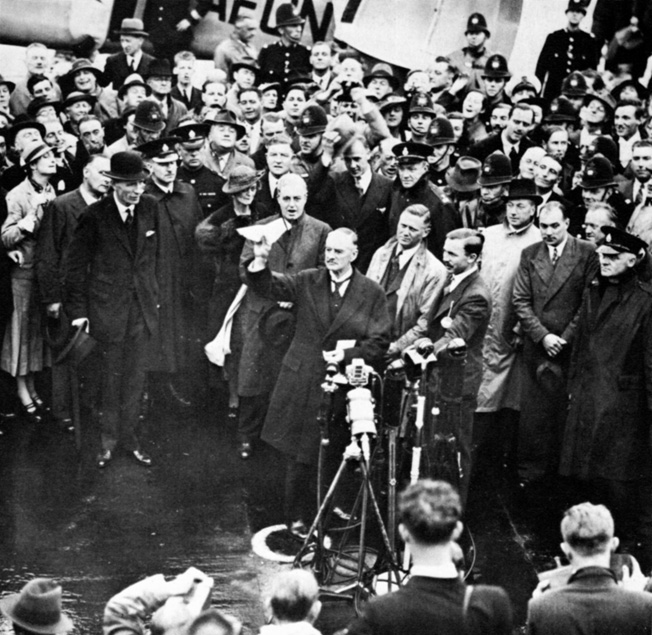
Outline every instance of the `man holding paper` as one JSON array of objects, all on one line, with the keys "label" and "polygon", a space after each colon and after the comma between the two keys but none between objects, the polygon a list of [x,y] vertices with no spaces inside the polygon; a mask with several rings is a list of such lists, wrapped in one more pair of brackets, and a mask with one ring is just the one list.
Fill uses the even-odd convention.
[{"label": "man holding paper", "polygon": [[[283,357],[290,342],[294,326],[294,312],[291,303],[279,303],[262,296],[250,288],[243,301],[243,345],[238,376],[239,413],[238,417],[239,455],[243,460],[249,458],[253,449],[253,443],[259,438],[269,401],[269,397],[275,385]],[[330,226],[304,213],[307,197],[307,188],[303,178],[290,172],[279,179],[277,187],[277,198],[281,213],[264,219],[258,224],[238,231],[247,238],[241,257],[241,264],[250,260],[253,254],[252,241],[261,241],[263,234],[270,246],[269,267],[272,271],[280,273],[297,273],[306,269],[324,265],[324,247]]]},{"label": "man holding paper", "polygon": [[[311,269],[292,275],[272,273],[270,266],[273,247],[264,239],[253,245],[253,260],[249,258],[245,271],[246,281],[251,290],[262,296],[295,304],[296,328],[292,341],[283,361],[278,381],[272,395],[262,435],[263,440],[283,453],[288,459],[285,498],[285,514],[289,529],[300,535],[306,531],[306,524],[314,512],[315,472],[320,442],[320,435],[317,416],[322,394],[321,384],[325,377],[326,363],[340,363],[343,367],[355,358],[363,358],[366,364],[379,364],[389,345],[391,327],[385,294],[381,287],[351,266],[357,255],[357,236],[352,229],[340,228],[328,234],[325,251],[326,269]],[[331,431],[331,452],[341,451],[335,436],[348,441],[348,431],[341,421],[335,421]],[[343,392],[338,390],[337,396],[343,401]]]}]

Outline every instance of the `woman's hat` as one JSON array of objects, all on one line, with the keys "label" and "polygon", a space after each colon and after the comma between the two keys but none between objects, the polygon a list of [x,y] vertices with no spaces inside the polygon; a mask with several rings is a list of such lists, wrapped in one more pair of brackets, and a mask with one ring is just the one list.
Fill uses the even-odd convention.
[{"label": "woman's hat", "polygon": [[61,603],[62,593],[61,586],[53,580],[45,578],[36,578],[25,585],[20,592],[0,599],[0,610],[10,621],[31,633],[36,633],[40,635],[51,635],[70,631],[74,626],[72,620],[61,611]]},{"label": "woman's hat", "polygon": [[258,182],[266,172],[263,170],[257,171],[250,167],[245,165],[236,165],[231,171],[226,182],[221,190],[227,194],[234,194],[247,189]]},{"label": "woman's hat", "polygon": [[116,152],[110,159],[110,170],[101,172],[106,176],[114,180],[125,181],[141,181],[146,179],[149,175],[142,158],[138,153],[131,151]]},{"label": "woman's hat", "polygon": [[479,160],[472,157],[462,156],[457,161],[454,167],[450,168],[445,175],[447,183],[452,190],[459,192],[470,192],[477,191],[480,187],[479,180],[482,164]]},{"label": "woman's hat", "polygon": [[34,141],[25,147],[21,155],[20,163],[24,166],[29,165],[46,154],[53,151],[51,147],[41,141]]},{"label": "woman's hat", "polygon": [[97,101],[95,96],[78,91],[73,91],[68,94],[63,103],[64,109],[78,102],[82,101],[86,101],[92,109]]}]

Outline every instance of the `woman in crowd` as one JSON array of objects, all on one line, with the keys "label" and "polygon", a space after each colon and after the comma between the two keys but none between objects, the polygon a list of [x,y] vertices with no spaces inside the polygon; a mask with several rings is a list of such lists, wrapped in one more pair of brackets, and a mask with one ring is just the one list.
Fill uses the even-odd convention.
[{"label": "woman in crowd", "polygon": [[472,90],[467,93],[462,104],[462,113],[464,117],[464,131],[458,146],[462,155],[472,145],[488,136],[486,128],[481,118],[485,111],[486,99],[482,92],[476,90]]},{"label": "woman in crowd", "polygon": [[8,215],[2,226],[1,235],[2,241],[14,263],[11,271],[14,312],[4,334],[1,361],[2,369],[16,377],[18,397],[28,420],[39,422],[45,407],[35,390],[34,375],[49,364],[49,352],[45,346],[42,329],[42,315],[35,282],[34,257],[37,236],[46,204],[55,198],[55,192],[49,182],[57,170],[56,159],[51,148],[40,141],[36,141],[26,146],[21,155],[21,161],[29,176],[7,194]]}]

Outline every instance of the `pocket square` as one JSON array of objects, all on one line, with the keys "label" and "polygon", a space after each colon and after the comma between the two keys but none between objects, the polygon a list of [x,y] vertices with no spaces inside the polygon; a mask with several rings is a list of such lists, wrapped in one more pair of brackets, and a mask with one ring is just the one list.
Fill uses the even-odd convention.
[{"label": "pocket square", "polygon": [[148,238],[152,236],[156,233],[154,230],[150,230],[148,231],[147,231],[145,236]]},{"label": "pocket square", "polygon": [[376,208],[379,213],[384,214],[387,208],[385,207],[380,207]]}]

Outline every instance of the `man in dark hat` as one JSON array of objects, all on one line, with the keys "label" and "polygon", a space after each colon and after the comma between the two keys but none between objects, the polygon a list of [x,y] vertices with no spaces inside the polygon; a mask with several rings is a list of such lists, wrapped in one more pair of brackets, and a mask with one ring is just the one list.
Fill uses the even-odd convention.
[{"label": "man in dark hat", "polygon": [[136,147],[151,171],[144,193],[158,201],[159,254],[157,275],[159,284],[159,329],[154,338],[154,356],[149,371],[166,373],[165,383],[173,400],[184,406],[190,406],[196,394],[202,373],[200,341],[204,340],[205,303],[210,294],[207,276],[194,241],[194,230],[203,218],[202,209],[193,186],[177,179],[178,156],[176,146],[181,140],[175,137],[163,137]]},{"label": "man in dark hat", "polygon": [[148,35],[141,20],[137,18],[126,18],[122,20],[121,27],[116,33],[120,39],[121,52],[108,56],[106,60],[103,76],[104,85],[111,84],[114,90],[119,90],[127,78],[134,73],[144,76],[148,75],[149,67],[155,58],[142,50],[145,39]]},{"label": "man in dark hat", "polygon": [[0,601],[0,610],[11,622],[15,633],[23,635],[62,635],[72,630],[75,626],[69,616],[62,612],[62,589],[60,584],[51,579],[45,578],[35,578],[24,585],[20,592],[4,596]]},{"label": "man in dark hat", "polygon": [[323,151],[322,142],[322,137],[328,123],[328,118],[323,108],[316,104],[311,104],[304,109],[300,116],[296,128],[300,149],[296,156],[299,164],[295,167],[310,176],[314,170],[317,163],[321,161],[321,156]]},{"label": "man in dark hat", "polygon": [[152,91],[152,99],[157,102],[160,107],[165,121],[165,125],[162,134],[167,135],[172,129],[177,127],[181,119],[186,115],[188,111],[185,105],[181,102],[173,98],[170,94],[172,90],[172,73],[169,60],[165,59],[161,60],[155,60],[150,64],[148,73],[146,79],[148,85]]},{"label": "man in dark hat", "polygon": [[69,72],[58,79],[63,93],[67,96],[72,92],[77,91],[95,98],[95,114],[103,121],[115,118],[119,115],[117,93],[109,87],[102,88],[100,84],[102,77],[102,72],[87,59],[77,59],[73,63]]},{"label": "man in dark hat", "polygon": [[408,123],[408,139],[417,143],[426,143],[429,128],[436,116],[432,101],[429,95],[425,93],[417,92],[412,98],[409,107],[407,125]]},{"label": "man in dark hat", "polygon": [[554,479],[557,473],[561,438],[568,406],[565,389],[573,341],[584,290],[597,273],[598,263],[594,245],[568,234],[569,219],[566,206],[559,202],[547,202],[539,211],[539,226],[543,240],[523,249],[513,288],[513,303],[524,336],[521,408],[518,442],[518,464],[520,483],[526,486],[547,479]]},{"label": "man in dark hat", "polygon": [[428,158],[433,150],[429,145],[412,142],[405,142],[397,145],[392,149],[398,160],[398,177],[393,184],[390,208],[389,225],[390,235],[395,232],[400,215],[407,206],[417,203],[425,205],[431,212],[431,230],[428,236],[428,247],[434,255],[441,259],[443,246],[446,234],[460,225],[456,211],[451,201],[440,188],[430,182],[428,175]]},{"label": "man in dark hat", "polygon": [[481,73],[481,86],[487,98],[487,103],[484,110],[488,110],[496,104],[504,102],[511,103],[506,93],[506,86],[508,81],[511,77],[506,58],[499,54],[494,54],[488,58],[484,68]]},{"label": "man in dark hat", "polygon": [[363,83],[371,95],[374,95],[378,101],[383,100],[389,94],[398,90],[399,86],[399,82],[393,73],[390,65],[381,62],[374,65],[370,73],[363,78]]},{"label": "man in dark hat", "polygon": [[18,117],[11,128],[7,131],[5,138],[9,158],[12,160],[12,164],[3,171],[0,180],[0,186],[7,192],[15,187],[26,178],[26,172],[20,161],[20,157],[25,147],[31,143],[38,141],[44,141],[45,129],[42,124],[31,120],[25,114],[21,117]]},{"label": "man in dark hat", "polygon": [[262,82],[279,82],[285,88],[292,72],[304,75],[310,75],[311,71],[310,56],[310,50],[300,43],[305,22],[305,18],[301,17],[292,3],[288,2],[279,5],[276,10],[276,27],[280,37],[277,42],[265,45],[261,50],[257,61],[261,69],[260,76]]},{"label": "man in dark hat", "polygon": [[587,69],[597,69],[600,53],[600,46],[593,35],[580,29],[580,24],[586,13],[585,3],[580,0],[569,0],[566,10],[567,26],[548,35],[538,59],[535,72],[543,87],[542,92],[543,97],[549,100],[560,94],[562,81],[574,71],[581,71]]},{"label": "man in dark hat", "polygon": [[440,187],[446,186],[446,174],[451,166],[453,156],[456,149],[456,144],[453,129],[448,119],[444,117],[437,117],[432,122],[428,130],[425,143],[432,148],[432,154],[428,157],[429,169],[429,176],[432,183]]},{"label": "man in dark hat", "polygon": [[67,95],[63,103],[64,110],[67,120],[65,126],[66,131],[70,134],[78,136],[78,123],[83,117],[93,113],[96,102],[96,97],[79,91],[73,91]]},{"label": "man in dark hat", "polygon": [[112,181],[113,194],[93,203],[81,217],[70,246],[66,280],[68,295],[66,308],[74,326],[83,324],[99,344],[101,359],[101,451],[97,458],[98,467],[103,468],[112,460],[119,441],[133,459],[143,466],[151,466],[151,458],[143,451],[139,434],[139,411],[146,378],[149,345],[158,328],[159,287],[157,277],[157,260],[160,241],[157,202],[149,196],[143,196],[148,173],[140,156],[133,152],[120,152],[111,157],[110,170],[105,173]]},{"label": "man in dark hat", "polygon": [[204,121],[210,126],[207,141],[202,150],[201,156],[203,164],[217,174],[225,182],[230,172],[235,165],[244,164],[254,168],[253,160],[235,148],[236,141],[246,134],[245,127],[237,121],[231,112],[227,110],[221,110]]},{"label": "man in dark hat", "polygon": [[515,104],[511,109],[507,125],[502,132],[493,134],[486,138],[477,142],[470,147],[469,154],[483,161],[491,154],[496,151],[501,151],[511,159],[513,174],[518,174],[520,160],[527,149],[533,145],[527,138],[527,134],[531,130],[534,123],[534,113],[529,106],[522,104]]},{"label": "man in dark hat", "polygon": [[[70,246],[80,217],[88,207],[102,198],[109,190],[111,181],[104,173],[109,170],[109,158],[96,154],[90,157],[83,169],[83,181],[77,189],[57,197],[49,204],[38,234],[35,265],[39,290],[39,296],[49,319],[62,319],[61,313],[66,297],[65,279]],[[72,420],[68,363],[64,362],[52,365],[52,414],[64,427],[69,427]]]},{"label": "man in dark hat", "polygon": [[480,194],[476,216],[476,227],[487,227],[503,223],[506,215],[506,199],[509,189],[509,185],[513,179],[511,163],[507,157],[501,152],[494,152],[485,159],[478,182],[480,186]]},{"label": "man in dark hat", "polygon": [[209,125],[196,123],[192,120],[187,120],[182,122],[180,126],[172,131],[172,136],[177,137],[179,141],[176,146],[180,159],[180,164],[178,170],[178,179],[190,184],[194,187],[200,202],[205,218],[228,202],[228,196],[221,191],[225,180],[202,163],[201,156],[202,149],[206,141],[209,130]]},{"label": "man in dark hat", "polygon": [[597,250],[600,266],[599,274],[586,290],[579,315],[569,375],[570,408],[562,444],[560,475],[577,478],[588,487],[591,498],[608,506],[613,514],[626,550],[640,560],[644,569],[649,568],[652,538],[652,451],[649,426],[652,388],[652,351],[649,345],[652,335],[652,294],[647,284],[641,283],[635,272],[636,265],[646,254],[648,245],[639,238],[613,227],[603,227],[604,242]]},{"label": "man in dark hat", "polygon": [[479,72],[483,70],[487,60],[491,53],[486,49],[486,41],[490,38],[490,34],[485,17],[480,13],[474,13],[469,16],[465,33],[467,42],[467,46],[453,52],[447,56],[456,69],[458,74],[464,76],[473,78],[479,76]]}]

